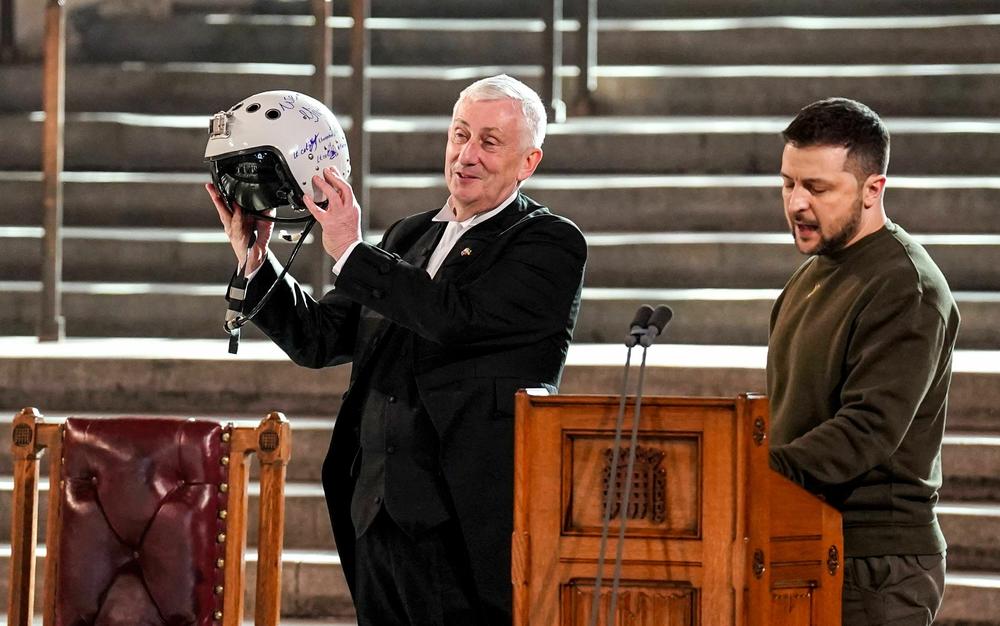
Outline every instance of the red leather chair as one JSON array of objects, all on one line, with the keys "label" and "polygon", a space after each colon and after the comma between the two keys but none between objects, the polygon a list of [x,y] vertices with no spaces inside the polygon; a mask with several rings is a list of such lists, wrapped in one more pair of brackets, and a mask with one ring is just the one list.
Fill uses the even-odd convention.
[{"label": "red leather chair", "polygon": [[50,456],[50,491],[47,527],[43,618],[45,626],[96,624],[103,626],[236,626],[242,622],[243,610],[249,456],[256,453],[261,465],[260,529],[255,612],[257,626],[278,625],[280,606],[281,552],[284,521],[283,488],[291,441],[289,422],[279,412],[268,415],[257,427],[236,427],[205,420],[138,417],[85,419],[69,418],[62,423],[46,423],[36,409],[27,408],[14,417],[13,432],[14,483],[9,618],[11,626],[30,626],[32,621],[40,455],[47,449]]}]

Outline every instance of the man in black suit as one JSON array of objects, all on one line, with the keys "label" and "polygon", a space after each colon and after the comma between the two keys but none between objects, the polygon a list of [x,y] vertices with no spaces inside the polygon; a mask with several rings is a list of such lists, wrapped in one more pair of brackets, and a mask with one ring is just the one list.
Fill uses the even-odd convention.
[{"label": "man in black suit", "polygon": [[[359,208],[348,183],[332,168],[313,178],[313,188],[330,200],[324,209],[307,197],[306,204],[323,229],[323,247],[335,260],[335,287],[317,302],[290,277],[281,283],[254,322],[298,364],[316,368],[353,361],[351,384],[345,395],[323,470],[323,482],[337,544],[361,626],[422,625],[509,625],[511,621],[510,545],[513,522],[513,395],[519,387],[557,387],[578,311],[587,244],[577,227],[519,192],[520,184],[533,174],[542,157],[546,112],[536,93],[518,81],[503,75],[480,80],[463,91],[454,108],[445,155],[445,176],[450,195],[443,208],[414,215],[392,225],[377,246],[361,241]],[[261,228],[249,254],[249,271],[257,271],[246,292],[246,306],[253,307],[281,269],[267,249],[268,228]],[[242,265],[254,225],[237,206],[231,213],[212,186],[208,187]]]}]

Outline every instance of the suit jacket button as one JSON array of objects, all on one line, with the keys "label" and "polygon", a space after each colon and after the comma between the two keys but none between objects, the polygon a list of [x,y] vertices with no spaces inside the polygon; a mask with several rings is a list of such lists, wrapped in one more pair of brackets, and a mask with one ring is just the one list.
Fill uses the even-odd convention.
[{"label": "suit jacket button", "polygon": [[374,499],[375,504],[381,504],[382,502],[382,497],[380,496],[376,496]]},{"label": "suit jacket button", "polygon": [[386,448],[386,452],[389,454],[393,454],[395,451],[395,447],[391,445]]},{"label": "suit jacket button", "polygon": [[373,289],[375,290],[372,290],[371,294],[374,299],[380,299],[384,296],[382,291],[378,289]]},{"label": "suit jacket button", "polygon": [[397,402],[397,398],[394,396],[389,396],[387,400],[388,400],[389,403],[395,403]]}]

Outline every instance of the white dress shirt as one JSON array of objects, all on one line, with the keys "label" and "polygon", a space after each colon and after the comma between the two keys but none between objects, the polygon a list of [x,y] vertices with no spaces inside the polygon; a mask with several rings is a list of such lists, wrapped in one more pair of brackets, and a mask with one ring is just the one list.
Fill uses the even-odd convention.
[{"label": "white dress shirt", "polygon": [[[520,188],[516,188],[497,208],[488,211],[479,213],[463,221],[458,221],[449,199],[438,213],[431,220],[437,222],[447,222],[444,232],[427,263],[426,271],[433,278],[460,237],[471,228],[493,217],[509,206],[516,199]],[[352,251],[361,241],[360,240],[351,244],[345,253],[335,264],[333,268],[333,274],[339,275]]]}]

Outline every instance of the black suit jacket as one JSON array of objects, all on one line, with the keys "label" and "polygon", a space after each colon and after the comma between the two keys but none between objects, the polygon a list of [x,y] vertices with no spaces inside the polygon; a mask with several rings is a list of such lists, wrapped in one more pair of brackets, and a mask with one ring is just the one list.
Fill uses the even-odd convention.
[{"label": "black suit jacket", "polygon": [[[510,560],[513,519],[513,395],[519,387],[557,387],[578,311],[587,250],[584,238],[575,225],[521,194],[501,213],[469,230],[455,245],[433,280],[422,268],[446,224],[431,221],[437,210],[408,217],[390,227],[379,245],[359,244],[353,251],[331,291],[316,302],[290,276],[279,287],[254,322],[297,363],[312,368],[354,361],[350,385],[339,413],[322,477],[337,544],[349,585],[353,587],[354,533],[349,512],[354,483],[350,469],[359,449],[357,428],[370,372],[371,354],[393,323],[413,331],[417,390],[439,437],[440,463],[469,555],[478,593],[488,605],[511,610]],[[272,256],[249,286],[246,305],[252,307],[281,270]]]}]

